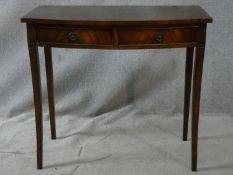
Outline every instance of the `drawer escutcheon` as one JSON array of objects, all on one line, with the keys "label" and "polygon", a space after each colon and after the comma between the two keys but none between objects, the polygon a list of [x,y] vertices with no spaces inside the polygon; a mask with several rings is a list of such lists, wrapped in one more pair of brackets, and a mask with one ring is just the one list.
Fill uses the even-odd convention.
[{"label": "drawer escutcheon", "polygon": [[74,32],[68,32],[68,34],[67,34],[70,41],[77,41],[78,39],[78,37],[76,33]]},{"label": "drawer escutcheon", "polygon": [[164,39],[164,34],[160,32],[159,32],[155,34],[155,41],[158,43],[162,43]]}]

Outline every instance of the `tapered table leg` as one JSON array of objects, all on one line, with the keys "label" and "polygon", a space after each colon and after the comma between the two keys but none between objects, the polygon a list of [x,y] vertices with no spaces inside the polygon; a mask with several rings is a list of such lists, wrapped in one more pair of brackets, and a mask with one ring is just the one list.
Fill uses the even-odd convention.
[{"label": "tapered table leg", "polygon": [[47,80],[47,87],[48,95],[49,109],[50,121],[51,133],[51,137],[52,139],[56,139],[56,131],[55,114],[54,96],[54,94],[53,71],[52,59],[52,55],[51,48],[50,46],[46,46],[44,47],[45,59],[46,72]]},{"label": "tapered table leg", "polygon": [[27,25],[28,39],[28,43],[30,60],[31,68],[32,80],[34,99],[35,114],[36,128],[37,148],[37,167],[38,169],[42,169],[43,157],[43,131],[42,112],[42,107],[41,88],[40,69],[38,52],[38,48],[36,44],[35,28],[33,26],[29,25]]},{"label": "tapered table leg", "polygon": [[201,87],[202,78],[203,64],[205,48],[203,47],[197,47],[196,50],[195,59],[194,70],[193,89],[193,101],[192,108],[193,106],[192,113],[192,171],[196,171],[197,169],[197,159],[198,147],[197,149],[198,143],[198,132],[199,114],[200,101]]},{"label": "tapered table leg", "polygon": [[184,109],[183,114],[184,118],[183,123],[183,140],[186,141],[187,141],[188,129],[189,117],[190,101],[191,85],[192,79],[193,57],[194,47],[190,47],[192,48],[187,48],[186,55],[186,60],[185,77],[185,84],[184,101]]}]

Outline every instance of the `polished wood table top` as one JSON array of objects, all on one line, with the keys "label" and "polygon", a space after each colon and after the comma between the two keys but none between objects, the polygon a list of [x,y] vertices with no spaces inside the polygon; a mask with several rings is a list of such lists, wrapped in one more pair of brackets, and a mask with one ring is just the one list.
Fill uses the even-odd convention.
[{"label": "polished wood table top", "polygon": [[49,24],[61,24],[94,25],[132,25],[154,25],[177,24],[187,24],[204,23],[211,22],[212,18],[199,6],[40,6],[35,9],[22,18],[22,22],[32,23]]},{"label": "polished wood table top", "polygon": [[[212,23],[212,18],[199,6],[39,6],[20,19],[27,24],[27,36],[31,67],[35,111],[36,127],[37,149],[37,169],[43,168],[43,142],[42,107],[41,89],[40,68],[38,52],[38,46],[44,47],[47,84],[50,117],[51,133],[52,139],[56,139],[55,112],[53,85],[52,47],[71,48],[106,49],[146,49],[169,48],[186,48],[185,88],[184,97],[184,112],[183,135],[183,140],[187,141],[189,115],[190,97],[191,89],[193,94],[192,103],[192,170],[197,171],[197,160],[198,130],[201,86],[205,46],[206,42],[206,33],[207,23]],[[193,62],[194,48],[195,50],[195,58]]]}]

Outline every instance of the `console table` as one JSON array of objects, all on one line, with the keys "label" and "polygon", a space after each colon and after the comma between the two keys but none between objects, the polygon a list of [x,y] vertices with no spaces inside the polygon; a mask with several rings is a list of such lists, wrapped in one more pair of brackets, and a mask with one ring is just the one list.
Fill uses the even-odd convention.
[{"label": "console table", "polygon": [[[40,69],[38,51],[38,46],[44,47],[49,105],[51,131],[52,139],[56,139],[55,118],[55,108],[54,103],[52,58],[51,47],[70,48],[107,49],[146,49],[169,48],[187,48],[186,53],[185,85],[184,102],[183,140],[187,141],[191,86],[193,91],[192,106],[192,170],[197,171],[197,165],[198,126],[202,73],[205,47],[207,23],[212,23],[212,18],[199,6],[39,6],[20,19],[27,24],[27,36],[32,78],[34,97],[36,127],[37,149],[37,168],[42,169],[43,139],[42,108]],[[195,47],[195,58],[193,63],[193,57]]]}]

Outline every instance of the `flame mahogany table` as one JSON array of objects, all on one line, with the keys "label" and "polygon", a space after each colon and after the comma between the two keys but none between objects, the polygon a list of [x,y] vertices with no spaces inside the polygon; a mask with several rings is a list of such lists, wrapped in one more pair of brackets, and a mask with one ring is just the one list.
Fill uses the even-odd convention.
[{"label": "flame mahogany table", "polygon": [[[212,19],[200,6],[39,6],[20,19],[27,24],[27,36],[30,59],[34,99],[36,127],[37,147],[37,168],[42,170],[43,139],[42,108],[40,70],[38,51],[38,46],[44,47],[49,105],[51,131],[52,139],[56,139],[54,97],[53,86],[53,75],[51,47],[70,48],[107,49],[146,49],[169,48],[187,48],[186,53],[185,85],[184,106],[183,140],[187,141],[191,86],[193,91],[192,106],[192,170],[197,171],[197,156],[198,134],[199,111],[202,75],[206,36],[206,31],[207,23],[212,23]],[[193,63],[193,57],[195,47],[195,58]]]}]

